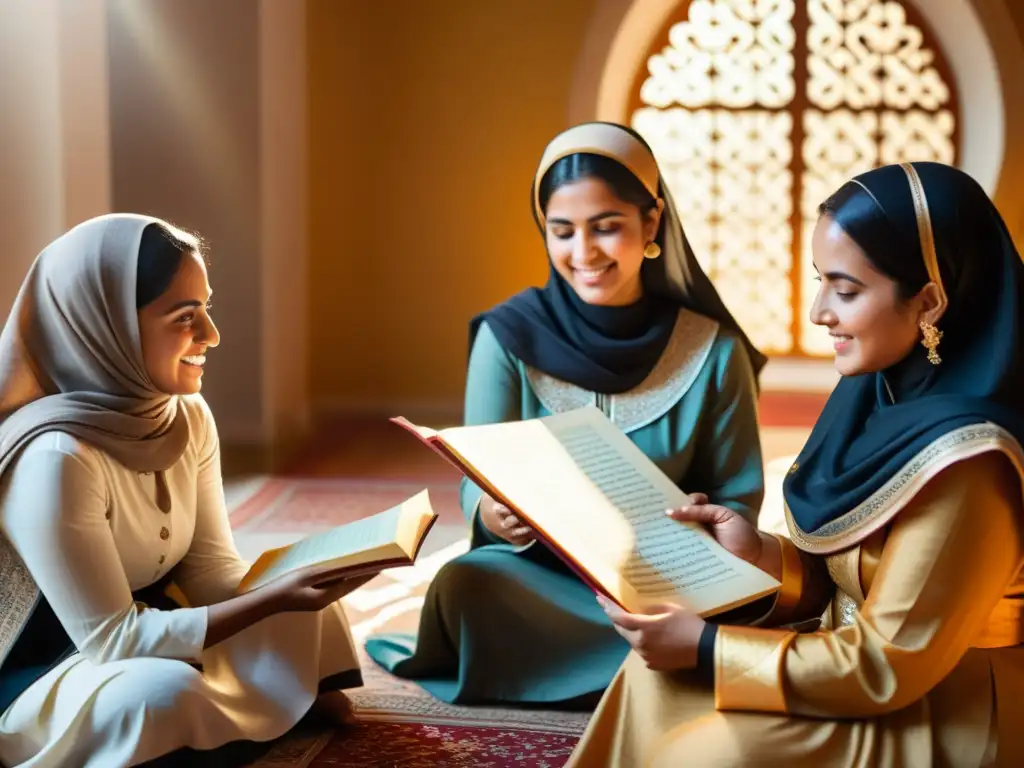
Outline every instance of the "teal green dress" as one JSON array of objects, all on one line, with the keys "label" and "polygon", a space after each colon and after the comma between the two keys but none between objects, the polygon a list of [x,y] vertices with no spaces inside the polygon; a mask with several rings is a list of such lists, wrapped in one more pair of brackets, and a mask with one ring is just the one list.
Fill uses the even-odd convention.
[{"label": "teal green dress", "polygon": [[[435,697],[454,704],[515,704],[591,708],[626,658],[630,646],[616,633],[589,588],[541,543],[516,548],[492,535],[476,517],[482,490],[464,479],[461,489],[461,504],[471,532],[471,550],[443,566],[428,589],[417,636],[392,634],[373,637],[365,644],[370,657],[394,675],[415,681]],[[757,420],[755,376],[747,353],[737,334],[700,315],[682,309],[669,341],[656,366],[639,386],[621,395],[598,395],[534,370],[503,348],[485,322],[479,329],[472,348],[466,389],[465,424],[472,425],[535,418],[596,403],[683,491],[707,493],[712,502],[728,506],[754,522],[763,497],[763,468]]]}]

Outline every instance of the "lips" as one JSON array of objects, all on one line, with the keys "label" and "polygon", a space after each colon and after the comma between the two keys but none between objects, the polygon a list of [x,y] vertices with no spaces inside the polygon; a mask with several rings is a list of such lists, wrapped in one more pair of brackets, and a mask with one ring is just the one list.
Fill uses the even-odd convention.
[{"label": "lips", "polygon": [[853,337],[840,334],[830,334],[833,340],[834,348],[836,352],[839,352],[846,348],[853,339]]},{"label": "lips", "polygon": [[601,275],[610,270],[613,265],[610,264],[605,266],[596,268],[579,268],[575,267],[573,268],[576,273],[584,277],[596,277]]},{"label": "lips", "polygon": [[572,267],[575,279],[584,285],[593,286],[600,284],[608,273],[615,267],[614,263],[596,268],[584,268]]}]

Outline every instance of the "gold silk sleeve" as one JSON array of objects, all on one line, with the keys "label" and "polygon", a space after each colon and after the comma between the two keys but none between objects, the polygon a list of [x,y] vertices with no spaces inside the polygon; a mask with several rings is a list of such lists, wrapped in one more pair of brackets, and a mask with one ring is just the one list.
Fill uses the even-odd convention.
[{"label": "gold silk sleeve", "polygon": [[770,612],[751,624],[764,627],[785,625],[820,618],[834,593],[834,585],[828,573],[824,558],[803,552],[787,537],[775,534],[769,534],[779,542],[781,552],[782,566],[781,586],[777,593]]},{"label": "gold silk sleeve", "polygon": [[871,717],[895,711],[923,697],[954,668],[965,653],[982,635],[992,613],[1021,567],[1021,483],[1007,461],[999,454],[989,453],[952,465],[930,482],[893,521],[872,585],[851,623],[833,630],[801,634],[780,629],[720,626],[715,647],[715,696],[717,709],[786,713],[815,717]]}]

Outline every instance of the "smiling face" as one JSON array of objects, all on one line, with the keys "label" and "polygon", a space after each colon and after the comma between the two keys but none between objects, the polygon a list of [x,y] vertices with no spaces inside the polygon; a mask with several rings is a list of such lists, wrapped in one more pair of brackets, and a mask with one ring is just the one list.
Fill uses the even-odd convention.
[{"label": "smiling face", "polygon": [[624,306],[634,303],[641,298],[643,291],[640,272],[644,259],[644,247],[656,237],[663,202],[645,216],[637,206],[618,198],[606,181],[593,177],[587,177],[558,187],[551,195],[546,208],[546,240],[548,253],[555,268],[585,303],[596,305]]},{"label": "smiling face", "polygon": [[897,282],[878,271],[855,241],[828,215],[821,215],[812,237],[814,264],[821,284],[810,313],[811,322],[826,327],[834,341],[836,369],[845,376],[885,370],[905,358],[920,340],[920,321],[936,322],[935,309],[938,303],[934,284],[928,284],[916,295],[908,299],[901,299]]},{"label": "smiling face", "polygon": [[199,393],[207,349],[219,345],[220,336],[209,314],[211,293],[206,267],[200,256],[192,251],[182,256],[179,267],[166,291],[138,312],[143,358],[151,382],[158,391],[172,396]]}]

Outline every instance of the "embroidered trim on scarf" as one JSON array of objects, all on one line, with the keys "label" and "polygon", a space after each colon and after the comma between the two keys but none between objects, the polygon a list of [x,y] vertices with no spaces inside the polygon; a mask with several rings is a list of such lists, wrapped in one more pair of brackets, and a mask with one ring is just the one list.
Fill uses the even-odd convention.
[{"label": "embroidered trim on scarf", "polygon": [[[610,419],[626,433],[637,430],[656,421],[667,413],[690,389],[707,360],[718,332],[719,323],[689,310],[680,310],[678,317],[666,348],[655,367],[640,385],[624,393],[601,396],[603,408]],[[598,396],[593,392],[556,378],[530,366],[525,366],[527,378],[535,394],[546,409],[553,414],[598,404]]]},{"label": "embroidered trim on scarf", "polygon": [[812,554],[831,554],[856,545],[889,522],[937,475],[952,464],[992,451],[1002,452],[1013,462],[1019,474],[1024,478],[1024,450],[1009,432],[992,423],[982,423],[953,430],[934,441],[917,454],[883,485],[863,502],[850,511],[812,532],[806,532],[800,529],[786,505],[786,519],[791,539],[800,548]]}]

